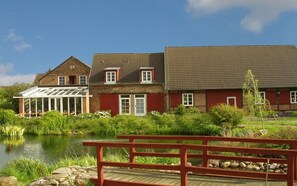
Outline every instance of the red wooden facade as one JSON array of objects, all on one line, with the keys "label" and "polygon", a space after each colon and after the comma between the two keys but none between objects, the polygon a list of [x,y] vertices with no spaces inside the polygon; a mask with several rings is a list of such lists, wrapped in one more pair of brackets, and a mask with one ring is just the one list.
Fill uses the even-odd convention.
[{"label": "red wooden facade", "polygon": [[[119,106],[120,101],[119,100],[120,94],[100,94],[100,110],[110,110],[112,116],[116,115],[120,113],[119,109],[120,105]],[[153,111],[164,112],[164,94],[162,93],[153,93],[149,94],[146,94],[146,111],[149,112]]]},{"label": "red wooden facade", "polygon": [[[214,106],[221,103],[228,104],[228,99],[230,105],[236,105],[236,107],[241,108],[242,108],[243,104],[242,97],[242,90],[207,90],[206,92],[207,108],[208,110],[212,108]],[[236,99],[233,99],[234,98]],[[233,102],[234,101],[236,102]]]},{"label": "red wooden facade", "polygon": [[100,110],[109,110],[111,111],[111,115],[113,115],[113,116],[119,113],[119,95],[117,94],[101,94],[99,95],[100,97]]},{"label": "red wooden facade", "polygon": [[155,111],[162,112],[160,113],[164,112],[164,94],[162,93],[153,93],[151,94],[147,94],[147,112]]},{"label": "red wooden facade", "polygon": [[[195,91],[192,91],[193,95],[193,106],[200,107],[205,105],[198,105],[202,103],[200,102],[205,102],[206,110],[207,112],[214,106],[220,104],[227,104],[235,106],[239,108],[243,108],[243,98],[241,89],[227,89],[225,90],[206,90],[203,98],[195,96]],[[291,103],[290,100],[290,88],[284,88],[280,89],[274,88],[276,89],[260,89],[259,92],[265,92],[265,97],[268,102],[273,110],[280,111],[297,110],[297,104]],[[169,109],[173,109],[179,106],[182,102],[182,97],[183,91],[175,91],[169,93]],[[186,93],[192,93],[189,91]],[[201,98],[203,100],[197,100]]]}]

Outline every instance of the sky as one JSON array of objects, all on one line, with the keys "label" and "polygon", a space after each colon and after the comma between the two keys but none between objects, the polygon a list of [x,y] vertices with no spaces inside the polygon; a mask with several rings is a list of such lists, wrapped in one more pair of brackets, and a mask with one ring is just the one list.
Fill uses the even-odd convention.
[{"label": "sky", "polygon": [[166,46],[218,46],[241,45],[297,45],[297,0],[86,0],[28,0],[24,1],[14,0],[0,0],[0,86],[8,86],[15,83],[32,82],[37,73],[43,73],[56,67],[71,56],[91,65],[94,53],[140,53],[163,52]]}]

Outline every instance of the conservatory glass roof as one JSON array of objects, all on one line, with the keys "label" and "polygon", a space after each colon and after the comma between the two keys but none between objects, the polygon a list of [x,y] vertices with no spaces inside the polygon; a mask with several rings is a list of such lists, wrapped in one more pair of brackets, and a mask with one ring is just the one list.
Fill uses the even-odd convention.
[{"label": "conservatory glass roof", "polygon": [[88,87],[84,86],[68,87],[39,87],[35,86],[20,93],[20,95],[15,97],[16,98],[46,98],[69,97],[84,97],[88,96],[89,90],[88,91]]}]

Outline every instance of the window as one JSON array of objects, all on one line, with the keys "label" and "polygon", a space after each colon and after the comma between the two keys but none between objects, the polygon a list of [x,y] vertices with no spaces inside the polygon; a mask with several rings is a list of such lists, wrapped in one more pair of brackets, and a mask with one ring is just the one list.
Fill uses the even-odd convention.
[{"label": "window", "polygon": [[142,76],[142,83],[151,83],[152,81],[152,71],[143,71],[141,72]]},{"label": "window", "polygon": [[146,96],[144,95],[135,95],[134,101],[135,105],[135,115],[138,116],[144,116],[146,113]]},{"label": "window", "polygon": [[87,76],[85,75],[81,75],[79,78],[80,85],[86,85],[87,83]]},{"label": "window", "polygon": [[128,95],[120,95],[120,114],[130,114],[130,96]]},{"label": "window", "polygon": [[255,97],[255,103],[258,104],[264,104],[266,99],[266,96],[264,91],[259,91],[258,94],[259,95]]},{"label": "window", "polygon": [[236,101],[236,97],[227,97],[227,105],[228,105],[232,106],[237,107]]},{"label": "window", "polygon": [[111,84],[116,83],[116,72],[114,71],[107,71],[106,74],[106,83],[110,83]]},{"label": "window", "polygon": [[75,65],[70,65],[70,69],[74,69],[75,67]]},{"label": "window", "polygon": [[60,85],[66,85],[66,77],[64,76],[59,76],[58,83]]},{"label": "window", "polygon": [[186,94],[182,94],[182,102],[184,106],[193,106],[193,94],[191,93],[184,93]]},{"label": "window", "polygon": [[297,103],[297,91],[291,91],[290,94],[290,102],[293,103]]}]

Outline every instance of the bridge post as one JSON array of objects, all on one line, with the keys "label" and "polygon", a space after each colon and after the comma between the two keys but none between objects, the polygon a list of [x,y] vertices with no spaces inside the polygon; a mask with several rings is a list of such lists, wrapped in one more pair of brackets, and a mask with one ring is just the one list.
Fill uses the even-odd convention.
[{"label": "bridge post", "polygon": [[130,137],[129,142],[129,143],[133,145],[131,146],[130,146],[129,151],[129,157],[130,163],[134,163],[135,158],[134,153],[136,152],[135,149],[134,145],[135,143],[135,139],[131,138]]},{"label": "bridge post", "polygon": [[[203,167],[206,167],[207,169],[208,165],[208,150],[206,149],[204,150],[203,151]],[[205,146],[209,145],[209,139],[205,138],[203,140],[203,145],[207,145]]]},{"label": "bridge post", "polygon": [[187,167],[188,157],[187,148],[183,146],[183,147],[180,148],[180,170],[181,182],[181,186],[188,186],[188,171],[186,165]]},{"label": "bridge post", "polygon": [[[294,170],[295,174],[294,175],[294,180],[297,180],[297,157],[295,157]],[[291,149],[293,150],[297,150],[297,143],[295,142],[291,145]]]},{"label": "bridge post", "polygon": [[103,146],[99,145],[101,146],[97,146],[96,148],[97,154],[97,174],[98,176],[97,181],[97,185],[99,186],[103,186],[104,182],[104,172],[103,167],[101,163],[103,160]]},{"label": "bridge post", "polygon": [[293,186],[294,184],[295,171],[296,163],[296,156],[295,156],[291,154],[288,157],[288,164],[287,177],[288,175],[287,180],[288,178],[287,183],[288,186]]}]

